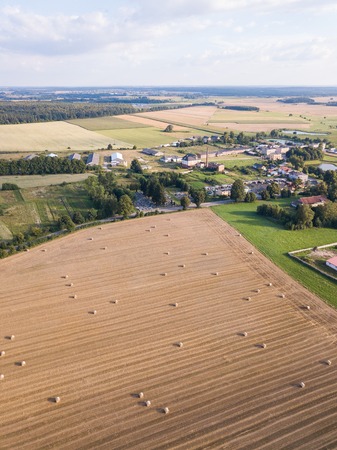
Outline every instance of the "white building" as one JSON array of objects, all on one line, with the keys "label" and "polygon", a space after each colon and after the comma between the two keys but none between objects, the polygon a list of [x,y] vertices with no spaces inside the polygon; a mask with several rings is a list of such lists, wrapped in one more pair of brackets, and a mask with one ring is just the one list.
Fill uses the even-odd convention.
[{"label": "white building", "polygon": [[111,154],[110,162],[112,166],[119,166],[121,165],[126,166],[127,164],[125,160],[124,159],[122,154],[118,152],[115,152]]},{"label": "white building", "polygon": [[334,270],[336,270],[337,272],[337,256],[336,256],[326,261],[326,265]]}]

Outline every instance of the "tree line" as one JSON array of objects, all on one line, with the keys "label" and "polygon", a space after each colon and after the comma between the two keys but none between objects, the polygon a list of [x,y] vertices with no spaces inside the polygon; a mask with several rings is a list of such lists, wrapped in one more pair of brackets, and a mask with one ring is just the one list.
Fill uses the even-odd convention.
[{"label": "tree line", "polygon": [[11,124],[30,123],[52,121],[61,121],[74,119],[99,117],[112,115],[129,114],[136,112],[135,108],[131,105],[127,104],[112,104],[68,102],[21,101],[19,102],[0,102],[0,124]]},{"label": "tree line", "polygon": [[8,160],[0,160],[0,176],[5,175],[33,175],[56,174],[62,174],[67,173],[74,174],[85,173],[86,167],[82,160],[70,160],[67,158],[63,158],[43,156],[38,156],[28,160],[23,159],[10,161]]}]

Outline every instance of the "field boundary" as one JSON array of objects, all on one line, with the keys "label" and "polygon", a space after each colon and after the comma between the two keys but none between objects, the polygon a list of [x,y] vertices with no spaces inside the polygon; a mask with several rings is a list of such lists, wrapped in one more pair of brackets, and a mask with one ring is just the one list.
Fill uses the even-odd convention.
[{"label": "field boundary", "polygon": [[298,254],[307,251],[312,251],[316,248],[317,249],[322,249],[337,246],[337,242],[334,243],[315,247],[314,247],[297,250],[289,252],[288,251],[288,255],[294,259],[302,264],[307,266],[334,281],[337,282],[337,278],[330,274],[326,272],[319,269],[313,265],[307,262],[296,256],[296,254]]}]

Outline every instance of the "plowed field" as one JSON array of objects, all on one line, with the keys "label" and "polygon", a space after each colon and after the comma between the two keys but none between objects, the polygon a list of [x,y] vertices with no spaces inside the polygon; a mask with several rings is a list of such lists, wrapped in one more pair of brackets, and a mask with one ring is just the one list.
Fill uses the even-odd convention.
[{"label": "plowed field", "polygon": [[[196,211],[144,218],[85,230],[0,262],[1,277],[0,298],[0,350],[7,353],[0,358],[0,371],[5,377],[0,382],[0,449],[7,449],[174,449],[310,449],[333,448],[337,447],[337,349],[336,345],[337,313],[286,275],[259,253],[232,228],[209,210]],[[56,396],[60,397],[60,403],[53,402]],[[162,413],[165,407],[169,408],[169,414]],[[300,307],[309,304],[310,310]]]}]

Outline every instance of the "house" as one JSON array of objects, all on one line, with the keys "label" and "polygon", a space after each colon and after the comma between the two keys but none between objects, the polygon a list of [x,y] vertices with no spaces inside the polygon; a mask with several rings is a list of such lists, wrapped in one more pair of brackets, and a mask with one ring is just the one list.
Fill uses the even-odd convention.
[{"label": "house", "polygon": [[54,153],[50,153],[46,156],[52,158],[57,158],[58,156],[58,155]]},{"label": "house", "polygon": [[86,163],[87,166],[95,166],[99,165],[99,155],[96,153],[91,153],[90,155],[89,153]]},{"label": "house", "polygon": [[163,154],[164,153],[156,149],[144,148],[141,153],[151,156],[162,156]]},{"label": "house", "polygon": [[110,158],[110,162],[112,166],[122,166],[120,165],[126,166],[127,164],[125,160],[124,159],[122,154],[118,152],[113,152],[115,153],[112,153]]},{"label": "house", "polygon": [[308,205],[311,207],[316,207],[320,205],[323,205],[328,201],[326,197],[322,195],[316,195],[318,196],[304,197],[300,198],[297,202],[293,202],[291,205],[297,207],[295,206],[302,205]]},{"label": "house", "polygon": [[208,136],[203,136],[202,138],[202,142],[205,144],[210,143],[208,142],[212,139]]},{"label": "house", "polygon": [[197,164],[201,162],[199,158],[194,154],[190,153],[187,153],[182,159],[181,164],[183,168],[188,168],[196,166]]},{"label": "house", "polygon": [[68,158],[70,161],[75,160],[81,160],[81,155],[77,153],[74,153],[69,156],[68,157]]},{"label": "house", "polygon": [[252,166],[255,170],[259,170],[266,171],[267,169],[267,167],[265,165],[256,163]]},{"label": "house", "polygon": [[330,259],[326,261],[326,265],[332,269],[336,271],[337,271],[337,256],[335,256]]},{"label": "house", "polygon": [[220,141],[220,137],[217,135],[212,135],[211,138],[211,142],[214,143],[218,142]]}]

